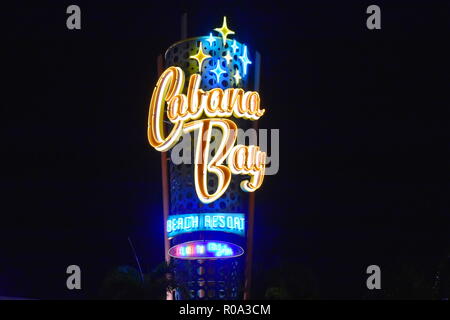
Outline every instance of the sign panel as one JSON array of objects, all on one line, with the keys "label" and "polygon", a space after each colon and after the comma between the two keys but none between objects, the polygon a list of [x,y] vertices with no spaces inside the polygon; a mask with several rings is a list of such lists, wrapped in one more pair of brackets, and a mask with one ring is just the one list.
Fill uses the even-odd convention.
[{"label": "sign panel", "polygon": [[180,234],[199,231],[219,231],[237,234],[241,236],[245,236],[245,218],[243,213],[192,213],[194,214],[172,215],[169,216],[167,222],[167,234],[170,239]]},{"label": "sign panel", "polygon": [[[195,132],[204,139],[198,139],[194,153],[194,180],[195,190],[200,201],[204,203],[212,203],[221,197],[230,185],[232,175],[250,176],[240,182],[241,189],[246,192],[253,192],[260,188],[264,179],[267,154],[256,145],[242,145],[237,143],[238,125],[232,118],[240,118],[252,121],[260,119],[266,111],[261,105],[260,94],[256,91],[249,91],[239,87],[247,76],[248,69],[252,64],[250,52],[246,45],[238,43],[235,39],[227,39],[228,35],[235,34],[227,26],[225,17],[223,27],[214,29],[223,37],[197,37],[198,43],[192,55],[185,55],[195,62],[195,73],[187,72],[189,79],[179,66],[172,65],[162,72],[154,88],[149,106],[147,136],[150,145],[159,151],[166,152],[175,146],[184,134]],[[222,138],[216,141],[218,145],[215,155],[210,158],[211,138],[213,128],[221,131]],[[208,176],[214,176],[218,179],[214,191],[208,190]],[[210,90],[203,90],[206,79]],[[187,89],[184,82],[188,82]]]},{"label": "sign panel", "polygon": [[169,250],[169,255],[172,257],[182,259],[208,259],[231,258],[237,257],[243,254],[244,252],[243,248],[237,245],[228,242],[212,240],[195,240],[197,241],[192,241],[173,246]]}]

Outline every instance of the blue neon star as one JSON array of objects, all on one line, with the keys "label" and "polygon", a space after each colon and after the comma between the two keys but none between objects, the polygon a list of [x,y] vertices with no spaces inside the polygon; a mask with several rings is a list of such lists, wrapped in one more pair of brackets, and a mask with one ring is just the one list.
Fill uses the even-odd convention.
[{"label": "blue neon star", "polygon": [[233,44],[231,46],[232,50],[233,48],[233,53],[237,53],[236,52],[239,47],[236,42],[236,40],[233,40]]},{"label": "blue neon star", "polygon": [[209,71],[215,74],[216,76],[217,83],[219,82],[220,76],[222,73],[226,73],[227,72],[223,70],[220,66],[220,59],[217,60],[217,65],[215,69]]},{"label": "blue neon star", "polygon": [[247,65],[253,63],[248,59],[247,52],[247,46],[244,45],[244,51],[242,56],[239,56],[239,59],[241,59],[243,66],[243,73],[245,77],[247,70]]},{"label": "blue neon star", "polygon": [[212,35],[212,33],[210,33],[210,34],[206,41],[209,42],[210,48],[212,45],[216,40]]}]

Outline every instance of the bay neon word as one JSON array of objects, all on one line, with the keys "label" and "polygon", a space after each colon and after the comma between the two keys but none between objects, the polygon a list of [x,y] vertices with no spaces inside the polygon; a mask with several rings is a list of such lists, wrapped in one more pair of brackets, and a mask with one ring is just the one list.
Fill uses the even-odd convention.
[{"label": "bay neon word", "polygon": [[[225,90],[215,88],[206,92],[200,89],[200,75],[196,74],[191,75],[186,96],[182,93],[185,77],[183,71],[178,67],[169,67],[161,75],[154,89],[150,103],[147,134],[149,143],[157,150],[163,152],[167,151],[177,143],[182,134],[198,130],[200,139],[198,139],[195,154],[195,171],[194,175],[196,192],[200,200],[206,204],[215,201],[225,192],[231,181],[231,174],[249,175],[250,179],[241,181],[241,189],[247,192],[253,192],[261,186],[264,178],[266,157],[266,153],[261,151],[257,146],[234,145],[237,138],[237,125],[226,117],[232,117],[257,120],[264,114],[265,110],[260,108],[260,98],[258,93],[254,91],[245,92],[241,89],[230,88]],[[222,139],[214,156],[208,161],[212,127],[222,130]],[[216,175],[218,183],[216,191],[210,194],[207,187],[208,173]],[[164,129],[164,112],[167,104],[167,118],[174,124],[169,133],[165,134]],[[207,119],[197,120],[203,115],[207,116]],[[227,166],[223,164],[227,161]]]},{"label": "bay neon word", "polygon": [[180,234],[199,231],[220,231],[237,234],[243,236],[245,235],[245,218],[243,213],[193,213],[195,214],[170,215],[167,220],[167,225],[166,229],[168,238],[171,238]]},{"label": "bay neon word", "polygon": [[169,255],[175,258],[186,259],[206,259],[229,258],[236,257],[241,255],[245,252],[241,247],[232,243],[222,241],[210,240],[195,240],[197,241],[192,241],[173,246],[169,250]]}]

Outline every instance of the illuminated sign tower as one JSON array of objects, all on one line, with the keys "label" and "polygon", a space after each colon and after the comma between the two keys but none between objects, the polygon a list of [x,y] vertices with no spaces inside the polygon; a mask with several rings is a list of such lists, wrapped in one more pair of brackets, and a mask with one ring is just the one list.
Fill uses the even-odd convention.
[{"label": "illuminated sign tower", "polygon": [[154,89],[149,107],[148,132],[149,143],[156,149],[163,152],[163,185],[165,196],[166,259],[173,259],[175,279],[180,286],[176,291],[175,299],[243,299],[245,262],[247,256],[248,242],[249,215],[252,207],[249,195],[260,187],[264,178],[266,154],[257,147],[239,144],[239,129],[249,129],[266,111],[260,106],[260,98],[255,81],[255,66],[260,65],[256,53],[246,45],[231,37],[236,33],[229,29],[225,17],[222,25],[207,36],[185,39],[170,46],[164,57],[164,70],[160,64],[160,77]]}]

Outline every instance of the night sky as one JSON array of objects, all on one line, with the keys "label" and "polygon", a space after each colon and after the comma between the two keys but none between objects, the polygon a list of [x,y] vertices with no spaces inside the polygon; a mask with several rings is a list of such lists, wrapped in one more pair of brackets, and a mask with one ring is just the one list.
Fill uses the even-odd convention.
[{"label": "night sky", "polygon": [[[280,172],[274,176],[266,176],[262,188],[256,192],[254,265],[268,270],[281,262],[310,269],[317,280],[320,298],[360,298],[365,295],[366,267],[374,263],[390,274],[382,284],[387,289],[399,263],[407,263],[427,276],[433,275],[438,263],[450,253],[449,225],[448,143],[449,69],[449,4],[443,1],[303,1],[294,7],[275,2],[270,5],[246,4],[236,1],[197,3],[164,1],[37,1],[4,8],[6,27],[2,29],[2,89],[0,207],[0,295],[34,298],[95,298],[106,273],[118,265],[136,265],[127,238],[131,238],[145,270],[149,270],[164,260],[160,154],[148,144],[146,135],[148,104],[156,79],[156,57],[180,38],[180,18],[183,12],[188,12],[188,37],[204,36],[220,25],[225,14],[236,39],[258,49],[262,56],[260,94],[266,113],[259,122],[260,128],[280,128]],[[81,266],[83,291],[71,292],[66,289],[66,267],[72,264]],[[66,28],[66,7],[71,4],[80,5],[82,13],[82,30],[73,32]],[[382,13],[382,30],[366,29],[366,7],[378,3]],[[254,280],[257,285],[263,277],[257,272]]]}]

